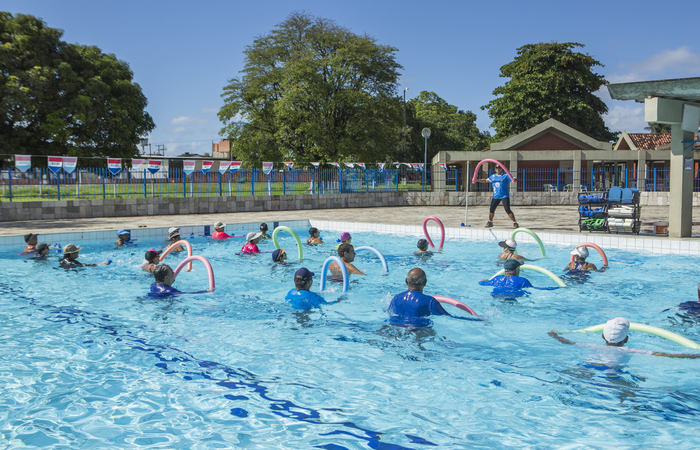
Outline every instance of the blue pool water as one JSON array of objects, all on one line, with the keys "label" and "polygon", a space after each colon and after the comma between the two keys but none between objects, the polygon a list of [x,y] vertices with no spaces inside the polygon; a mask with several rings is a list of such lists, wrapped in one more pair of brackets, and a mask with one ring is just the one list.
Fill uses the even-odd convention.
[{"label": "blue pool water", "polygon": [[[350,295],[339,302],[311,311],[294,311],[283,300],[298,264],[293,238],[281,235],[281,245],[289,250],[290,266],[271,266],[272,242],[262,242],[260,257],[237,256],[242,240],[211,243],[201,236],[191,240],[196,252],[212,261],[217,281],[216,292],[158,300],[146,297],[152,278],[139,270],[144,251],[163,242],[142,240],[136,248],[114,250],[112,242],[82,242],[81,262],[113,261],[112,265],[67,271],[58,268],[57,257],[43,263],[16,256],[19,249],[0,252],[0,387],[0,444],[9,448],[28,446],[76,448],[302,448],[351,449],[553,447],[656,447],[678,445],[689,448],[699,445],[700,392],[696,378],[700,361],[637,355],[611,363],[600,349],[562,344],[547,335],[550,330],[572,330],[598,324],[617,316],[667,329],[700,343],[698,320],[678,314],[675,305],[696,298],[698,257],[607,251],[612,266],[605,274],[594,273],[588,281],[555,291],[532,290],[529,296],[513,301],[490,297],[490,288],[476,284],[498,271],[496,241],[448,240],[442,253],[425,260],[413,258],[417,237],[353,232],[354,246],[373,245],[387,257],[391,274],[383,277],[380,261],[371,253],[359,253],[355,264],[369,276],[352,276]],[[436,316],[432,328],[414,331],[389,327],[386,310],[393,295],[405,290],[406,271],[419,265],[428,275],[427,294],[453,296],[484,317],[482,322]],[[631,332],[629,347],[674,353],[691,353],[689,349],[651,335]],[[208,281],[203,266],[195,261],[194,272],[182,272],[174,286],[185,292],[205,289]],[[320,267],[336,243],[305,249],[303,265],[318,273],[311,291],[318,291]],[[560,275],[572,249],[547,245],[547,258],[533,262]],[[537,272],[522,272],[536,286],[555,286],[551,280]],[[567,339],[602,344],[600,335],[566,334]],[[536,244],[521,244],[520,253],[533,259],[540,255]],[[331,282],[327,300],[337,299],[342,285]],[[174,267],[184,256],[169,255],[164,261]],[[464,317],[464,313],[447,305],[449,312]],[[600,265],[600,259],[593,251],[589,260]],[[328,240],[337,233],[323,232]]]}]

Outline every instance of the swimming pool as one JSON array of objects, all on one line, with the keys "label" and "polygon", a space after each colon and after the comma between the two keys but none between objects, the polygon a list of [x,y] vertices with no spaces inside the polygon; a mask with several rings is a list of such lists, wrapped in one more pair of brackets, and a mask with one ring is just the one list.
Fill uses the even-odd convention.
[{"label": "swimming pool", "polygon": [[[283,300],[298,265],[294,240],[284,233],[279,238],[289,254],[290,266],[271,266],[269,252],[257,257],[236,256],[242,240],[212,243],[198,236],[191,240],[196,252],[210,259],[218,284],[214,293],[155,300],[145,296],[152,279],[139,269],[146,248],[163,245],[160,238],[139,238],[138,247],[116,250],[110,241],[80,241],[82,262],[114,261],[110,266],[68,271],[57,268],[57,258],[45,263],[17,258],[17,249],[0,252],[1,383],[0,440],[6,446],[202,448],[446,448],[526,446],[623,447],[682,445],[689,448],[700,443],[696,426],[700,397],[694,376],[700,361],[637,355],[616,366],[603,362],[591,348],[563,345],[546,334],[552,329],[571,330],[601,323],[617,316],[671,330],[699,343],[697,320],[676,314],[675,304],[696,298],[698,257],[606,249],[612,267],[584,283],[553,291],[537,291],[513,301],[490,297],[490,289],[476,283],[496,273],[497,240],[448,239],[443,252],[425,260],[412,257],[418,236],[353,231],[354,246],[373,245],[387,257],[391,273],[383,277],[380,261],[371,253],[359,253],[355,264],[369,276],[353,276],[349,296],[337,303],[307,312],[291,310]],[[455,297],[484,317],[480,322],[437,316],[432,328],[416,332],[388,326],[386,309],[393,295],[405,290],[406,271],[418,265],[429,275],[425,293]],[[320,266],[331,253],[339,233],[321,229],[327,245],[304,249],[304,265],[317,273],[312,290],[318,292]],[[688,354],[689,350],[654,336],[631,332],[629,347]],[[573,246],[547,245],[547,258],[533,262],[560,275]],[[206,273],[196,261],[194,272],[180,274],[175,286],[187,292],[206,288]],[[522,272],[536,286],[554,286],[552,280],[535,272]],[[540,254],[535,243],[521,243],[519,253],[534,259]],[[598,335],[571,335],[567,338],[590,343],[603,342]],[[341,284],[331,284],[326,300],[337,299]],[[165,262],[174,266],[183,257],[170,255]],[[266,253],[274,248],[268,240],[259,247]],[[302,238],[308,234],[304,228],[295,227]],[[448,306],[456,316],[465,314]],[[589,260],[600,263],[594,252]]]}]

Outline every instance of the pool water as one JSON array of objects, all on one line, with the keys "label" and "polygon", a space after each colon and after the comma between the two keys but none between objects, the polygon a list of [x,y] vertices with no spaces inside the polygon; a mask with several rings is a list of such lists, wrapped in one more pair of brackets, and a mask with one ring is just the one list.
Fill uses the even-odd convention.
[{"label": "pool water", "polygon": [[[0,319],[3,325],[0,346],[0,443],[10,449],[26,446],[65,448],[301,448],[352,449],[552,447],[656,447],[678,445],[689,448],[699,445],[700,390],[695,378],[700,361],[635,354],[612,362],[601,348],[565,345],[547,335],[550,330],[576,330],[619,316],[672,331],[700,343],[699,321],[676,310],[677,304],[696,298],[698,257],[607,250],[611,269],[563,289],[548,291],[530,290],[530,295],[513,300],[491,297],[491,289],[477,284],[498,271],[496,241],[448,240],[442,253],[423,259],[413,257],[418,237],[352,232],[354,246],[372,245],[386,255],[391,273],[383,276],[381,263],[372,252],[359,253],[354,264],[368,276],[351,276],[350,293],[338,302],[309,311],[293,310],[283,301],[299,263],[294,239],[280,232],[280,242],[289,255],[289,266],[271,265],[272,242],[261,243],[262,256],[237,256],[242,239],[210,243],[204,236],[191,239],[195,252],[208,258],[215,270],[217,291],[155,300],[146,296],[153,278],[139,270],[145,250],[164,241],[138,240],[139,246],[116,250],[111,242],[80,242],[82,263],[113,260],[112,266],[60,270],[57,256],[43,262],[18,257],[17,250],[0,252]],[[480,321],[435,316],[432,328],[409,330],[389,326],[386,310],[393,295],[405,290],[406,272],[414,267],[422,267],[429,277],[425,293],[452,297],[467,304],[484,318]],[[688,349],[650,334],[630,332],[630,347],[672,353],[693,353]],[[312,291],[318,292],[321,265],[334,250],[336,242],[304,248],[304,266],[317,273]],[[183,291],[199,291],[208,285],[203,264],[194,261],[194,272],[181,272],[174,286]],[[561,276],[571,249],[547,244],[547,258],[532,262]],[[555,286],[553,281],[538,272],[522,271],[534,286]],[[595,345],[603,342],[598,334],[563,334],[569,339]],[[534,260],[540,256],[537,244],[521,243],[519,253]],[[331,302],[339,298],[342,284],[330,283],[324,298]],[[185,256],[170,254],[164,262],[174,266]],[[592,251],[589,260],[600,266],[600,257]],[[466,317],[464,312],[446,305],[455,316]],[[328,241],[339,233],[321,231]]]}]

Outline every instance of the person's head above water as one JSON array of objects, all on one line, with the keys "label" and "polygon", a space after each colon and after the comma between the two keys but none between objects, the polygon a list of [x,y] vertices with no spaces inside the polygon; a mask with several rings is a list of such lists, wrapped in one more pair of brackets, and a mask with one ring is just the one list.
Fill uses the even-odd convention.
[{"label": "person's head above water", "polygon": [[338,255],[343,261],[348,262],[353,262],[355,255],[354,246],[348,243],[344,243],[339,246],[337,251]]},{"label": "person's head above water", "polygon": [[152,248],[145,252],[145,259],[148,263],[153,264],[158,264],[159,260],[160,252]]},{"label": "person's head above water", "polygon": [[168,231],[168,239],[172,241],[175,241],[180,240],[180,228],[176,227],[170,227]]},{"label": "person's head above water", "polygon": [[584,260],[589,256],[589,252],[587,248],[585,247],[576,247],[571,253],[571,255],[573,255],[578,259],[582,261],[586,261]]},{"label": "person's head above water", "polygon": [[129,240],[131,235],[131,234],[130,230],[122,229],[120,230],[118,230],[117,234],[120,239],[125,240]]},{"label": "person's head above water", "polygon": [[504,262],[503,268],[504,266],[505,273],[506,275],[511,274],[518,275],[520,270],[520,266],[523,264],[521,261],[513,259],[509,259]]},{"label": "person's head above water", "polygon": [[273,262],[281,262],[287,259],[286,250],[286,249],[281,248],[272,252],[272,258]]},{"label": "person's head above water", "polygon": [[49,245],[46,243],[42,242],[37,244],[35,248],[38,255],[41,256],[48,256],[50,249]]},{"label": "person's head above water", "polygon": [[409,271],[405,280],[409,290],[413,290],[418,291],[422,293],[424,288],[427,283],[427,277],[425,273],[422,269],[418,268],[414,268]]},{"label": "person's head above water", "polygon": [[37,242],[38,234],[29,233],[25,235],[24,234],[24,239],[27,244],[36,246]]},{"label": "person's head above water", "polygon": [[429,244],[427,240],[425,239],[420,239],[417,243],[418,250],[425,251],[428,249]]},{"label": "person's head above water", "polygon": [[257,244],[258,241],[262,235],[261,233],[257,232],[251,232],[247,234],[246,239],[247,242]]},{"label": "person's head above water", "polygon": [[311,227],[309,230],[309,235],[312,237],[319,237],[317,236],[321,234],[320,233],[318,229],[314,227]]},{"label": "person's head above water", "polygon": [[294,280],[296,289],[299,290],[309,290],[313,282],[313,278],[315,274],[304,267],[302,267],[295,272]]},{"label": "person's head above water", "polygon": [[220,221],[217,221],[214,225],[215,230],[219,231],[223,231],[225,229],[226,225],[226,224]]},{"label": "person's head above water", "polygon": [[619,317],[610,320],[606,323],[603,331],[602,336],[608,346],[623,346],[629,340],[628,333],[630,325],[629,320]]},{"label": "person's head above water", "polygon": [[65,257],[69,259],[76,259],[79,255],[79,251],[83,249],[78,247],[77,247],[73,244],[69,244],[63,247],[64,258]]},{"label": "person's head above water", "polygon": [[259,227],[259,229],[262,233],[266,233],[268,230],[268,225],[265,223],[261,223]]},{"label": "person's head above water", "polygon": [[170,286],[174,283],[175,279],[174,270],[169,266],[164,264],[156,267],[153,272],[155,279],[157,284]]},{"label": "person's head above water", "polygon": [[512,252],[516,250],[517,246],[517,242],[513,239],[509,238],[505,240],[500,242],[499,243],[498,245],[503,248],[504,248],[504,250]]},{"label": "person's head above water", "polygon": [[351,235],[347,232],[343,232],[340,237],[340,241],[343,243],[350,243],[352,239]]}]

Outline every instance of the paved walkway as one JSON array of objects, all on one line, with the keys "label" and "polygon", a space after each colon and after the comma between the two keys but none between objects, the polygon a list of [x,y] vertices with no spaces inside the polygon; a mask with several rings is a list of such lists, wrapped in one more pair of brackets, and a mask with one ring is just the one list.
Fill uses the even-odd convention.
[{"label": "paved walkway", "polygon": [[[328,210],[272,211],[217,214],[145,216],[141,217],[82,219],[71,219],[0,223],[0,236],[13,236],[40,231],[44,233],[66,233],[80,231],[101,231],[116,230],[121,228],[160,227],[212,224],[219,220],[228,223],[272,222],[277,221],[313,219],[357,222],[407,224],[421,224],[426,216],[437,216],[446,226],[459,227],[465,220],[465,208],[461,206],[416,206],[410,207],[359,208],[332,209]],[[579,233],[577,206],[521,206],[512,208],[520,225],[536,231],[563,232]],[[646,206],[641,210],[642,232],[652,233],[651,221],[668,221],[668,207]],[[474,227],[484,227],[488,213],[488,206],[474,206],[469,208],[469,217],[468,224]],[[494,218],[494,228],[512,228],[512,224],[500,207]],[[700,237],[700,226],[693,226],[693,237]],[[695,208],[694,217],[700,217],[700,208]]]}]

